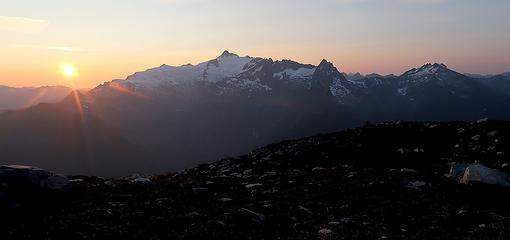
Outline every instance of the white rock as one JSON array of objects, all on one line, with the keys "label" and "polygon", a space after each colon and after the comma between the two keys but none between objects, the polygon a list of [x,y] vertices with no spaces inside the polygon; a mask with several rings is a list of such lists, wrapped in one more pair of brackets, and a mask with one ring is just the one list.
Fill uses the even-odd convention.
[{"label": "white rock", "polygon": [[218,199],[218,201],[223,202],[229,202],[233,200],[231,198],[227,198],[226,197]]},{"label": "white rock", "polygon": [[318,232],[321,237],[328,237],[332,235],[333,235],[333,231],[330,229],[323,228],[325,229],[320,229],[319,232]]},{"label": "white rock", "polygon": [[479,141],[481,136],[480,135],[476,135],[471,138],[471,139],[475,141]]},{"label": "white rock", "polygon": [[424,149],[418,148],[414,149],[414,152],[417,153],[421,153],[425,152]]},{"label": "white rock", "polygon": [[320,167],[316,167],[311,170],[313,171],[323,171],[327,169]]},{"label": "white rock", "polygon": [[403,168],[399,170],[401,171],[399,172],[404,173],[416,173],[416,170],[413,169]]},{"label": "white rock", "polygon": [[496,136],[498,132],[496,131],[492,131],[487,134],[488,136],[492,137]]},{"label": "white rock", "polygon": [[259,183],[255,183],[253,184],[246,184],[245,187],[246,188],[250,189],[253,188],[262,186],[263,185]]},{"label": "white rock", "polygon": [[481,123],[486,122],[489,120],[488,118],[485,118],[477,120],[477,123]]},{"label": "white rock", "polygon": [[313,212],[309,210],[309,209],[302,206],[298,206],[298,209],[303,211],[311,215],[313,214]]},{"label": "white rock", "polygon": [[68,183],[76,184],[85,182],[85,180],[83,179],[73,179],[68,181],[70,182]]}]

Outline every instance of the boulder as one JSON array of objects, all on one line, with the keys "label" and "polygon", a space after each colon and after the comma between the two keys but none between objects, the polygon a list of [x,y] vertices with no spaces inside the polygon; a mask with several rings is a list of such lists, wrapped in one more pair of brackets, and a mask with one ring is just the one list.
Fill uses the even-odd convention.
[{"label": "boulder", "polygon": [[51,173],[40,168],[35,167],[31,166],[13,165],[0,166],[0,182],[7,187],[12,188],[21,188],[25,187],[36,188],[45,188],[55,190],[59,190],[63,188],[69,184],[67,177]]}]

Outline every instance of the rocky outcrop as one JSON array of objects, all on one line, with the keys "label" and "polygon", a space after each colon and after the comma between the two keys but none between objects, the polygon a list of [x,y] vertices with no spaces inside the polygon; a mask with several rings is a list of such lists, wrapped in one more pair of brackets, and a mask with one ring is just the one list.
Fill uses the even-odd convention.
[{"label": "rocky outcrop", "polygon": [[[509,158],[506,151],[510,148],[510,122],[482,121],[473,123],[413,123],[393,122],[377,125],[367,124],[363,127],[340,132],[272,144],[236,158],[225,159],[178,172],[154,176],[135,174],[127,178],[111,179],[78,176],[70,177],[70,185],[63,191],[48,191],[43,196],[53,196],[53,205],[24,205],[17,215],[2,214],[0,218],[2,239],[66,238],[79,239],[341,239],[510,239],[510,210],[508,206],[510,195],[508,189],[491,184],[460,184],[468,168],[470,183],[478,176],[487,176],[486,172],[508,173]],[[457,177],[457,184],[448,175],[452,161],[463,164],[450,175]],[[39,203],[40,197],[31,200]]]},{"label": "rocky outcrop", "polygon": [[35,167],[31,166],[13,165],[9,165],[5,166],[0,166],[0,182],[4,187],[13,188],[44,188],[52,190],[60,190],[67,186],[69,182],[66,176],[51,173],[40,168]]}]

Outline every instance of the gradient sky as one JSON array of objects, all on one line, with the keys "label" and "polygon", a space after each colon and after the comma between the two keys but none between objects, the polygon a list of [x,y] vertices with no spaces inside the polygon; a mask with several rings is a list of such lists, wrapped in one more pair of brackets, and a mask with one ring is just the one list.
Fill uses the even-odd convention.
[{"label": "gradient sky", "polygon": [[[510,70],[510,1],[506,0],[256,0],[30,0],[0,0],[0,85],[20,86],[65,85],[79,88],[90,87],[117,78],[124,78],[134,72],[163,64],[178,65],[201,62],[217,57],[224,49],[243,55],[291,59],[305,63],[318,64],[323,57],[333,62],[341,71],[369,73],[375,72],[400,74],[406,70],[430,62],[444,62],[451,68],[461,72],[484,73],[499,73]],[[72,80],[64,78],[59,70],[59,65],[70,63],[78,67],[79,75]]]}]

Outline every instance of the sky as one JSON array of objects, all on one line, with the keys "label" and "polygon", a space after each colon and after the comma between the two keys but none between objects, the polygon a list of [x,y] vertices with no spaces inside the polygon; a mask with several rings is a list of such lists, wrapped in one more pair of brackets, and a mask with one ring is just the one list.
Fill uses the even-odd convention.
[{"label": "sky", "polygon": [[[324,58],[333,62],[339,70],[347,72],[398,74],[429,62],[443,62],[456,71],[486,74],[510,71],[510,1],[506,0],[256,0],[18,0],[0,0],[0,85],[26,86],[64,85],[76,88],[90,88],[113,79],[123,79],[135,72],[164,64],[174,65],[195,64],[215,58],[225,50],[239,54],[277,59],[288,59],[317,65]],[[76,67],[77,75],[71,78],[63,75],[60,70],[65,64]]]}]

